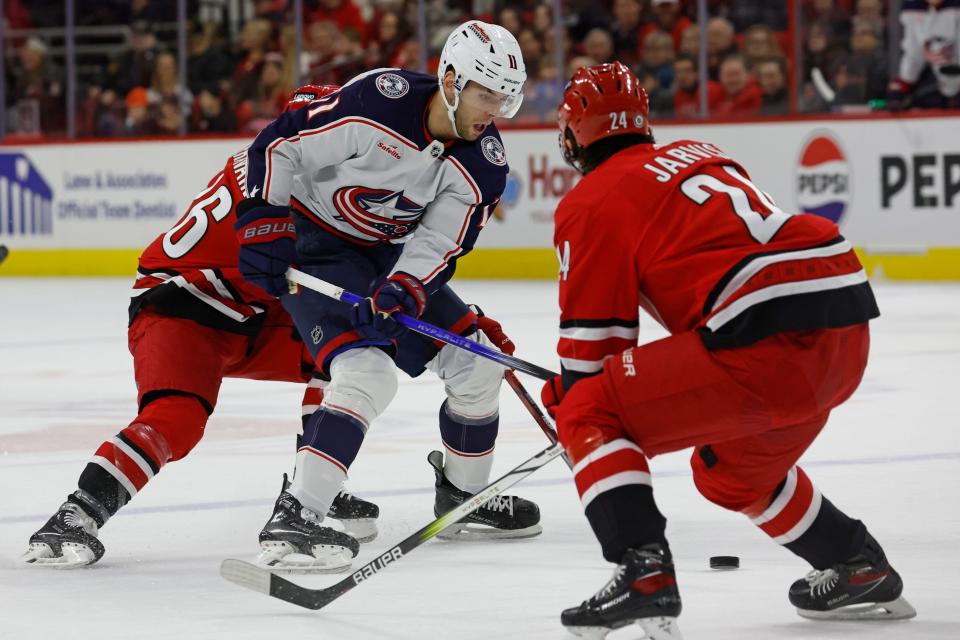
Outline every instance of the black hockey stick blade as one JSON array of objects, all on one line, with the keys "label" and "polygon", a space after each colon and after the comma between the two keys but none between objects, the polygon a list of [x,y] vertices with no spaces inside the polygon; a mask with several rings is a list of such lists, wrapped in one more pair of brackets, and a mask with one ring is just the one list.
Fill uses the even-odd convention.
[{"label": "black hockey stick blade", "polygon": [[555,443],[514,468],[462,503],[387,550],[340,581],[327,588],[313,589],[303,587],[273,573],[266,568],[239,559],[227,559],[222,562],[220,572],[223,578],[238,585],[308,609],[320,609],[403,557],[467,515],[562,454],[562,444]]}]

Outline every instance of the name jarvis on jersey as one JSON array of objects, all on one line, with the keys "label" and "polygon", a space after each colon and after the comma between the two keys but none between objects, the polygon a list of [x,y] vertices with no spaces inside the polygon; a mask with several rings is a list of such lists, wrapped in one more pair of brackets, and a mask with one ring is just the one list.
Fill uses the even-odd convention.
[{"label": "name jarvis on jersey", "polygon": [[667,182],[682,169],[690,166],[704,159],[717,157],[722,158],[729,158],[714,145],[707,143],[692,143],[674,147],[666,150],[663,155],[656,156],[653,160],[653,164],[649,163],[644,164],[643,168],[653,173],[659,182]]}]

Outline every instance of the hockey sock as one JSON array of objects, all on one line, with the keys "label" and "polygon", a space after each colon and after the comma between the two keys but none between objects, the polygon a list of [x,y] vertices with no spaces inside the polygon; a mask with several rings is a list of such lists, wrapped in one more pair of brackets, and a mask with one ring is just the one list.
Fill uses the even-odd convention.
[{"label": "hockey sock", "polygon": [[298,447],[295,472],[289,490],[303,505],[321,515],[326,514],[347,476],[347,472],[358,453],[366,433],[366,425],[354,417],[327,407],[321,407],[308,420],[302,437],[298,439]]},{"label": "hockey sock", "polygon": [[466,418],[452,413],[446,400],[441,406],[439,412],[439,421],[441,436],[445,448],[444,465],[444,476],[457,488],[472,494],[485,487],[488,483],[493,460],[493,453],[499,425],[499,416],[484,418],[482,422]]},{"label": "hockey sock", "polygon": [[637,548],[647,544],[657,542],[667,546],[665,535],[666,520],[655,503],[648,463],[642,451],[635,443],[623,438],[617,438],[604,443],[599,439],[591,440],[600,446],[591,449],[582,443],[576,447],[567,446],[567,451],[576,450],[580,455],[572,460],[575,483],[587,518],[601,546],[604,558],[610,562],[619,563],[628,548]]},{"label": "hockey sock", "polygon": [[852,519],[838,509],[820,493],[800,467],[794,467],[774,492],[766,509],[751,520],[776,542],[810,563],[813,568],[822,570],[856,555],[863,545],[867,530],[861,521]]},{"label": "hockey sock", "polygon": [[208,414],[206,408],[193,396],[172,394],[162,396],[148,402],[134,421],[114,437],[102,443],[84,469],[78,481],[78,490],[70,499],[82,507],[101,526],[145,486],[168,461],[182,458],[201,438]]}]

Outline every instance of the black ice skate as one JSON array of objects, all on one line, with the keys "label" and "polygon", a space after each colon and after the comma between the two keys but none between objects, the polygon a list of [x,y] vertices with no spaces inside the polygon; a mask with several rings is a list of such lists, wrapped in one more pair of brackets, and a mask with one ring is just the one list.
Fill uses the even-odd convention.
[{"label": "black ice skate", "polygon": [[322,519],[314,512],[302,506],[295,496],[283,490],[277,500],[273,514],[259,535],[261,552],[254,562],[273,570],[327,573],[347,570],[359,550],[359,543],[350,535],[320,524]]},{"label": "black ice skate", "polygon": [[789,591],[789,600],[797,609],[798,615],[813,619],[845,620],[905,619],[916,616],[914,608],[901,596],[903,585],[901,577],[889,564],[882,549],[873,537],[867,532],[864,545],[859,554],[848,560],[821,571],[813,570],[804,578],[793,583]]},{"label": "black ice skate", "polygon": [[338,520],[343,526],[345,531],[361,543],[367,543],[375,539],[378,533],[376,521],[379,516],[379,506],[342,490],[336,496],[327,513],[327,517]]},{"label": "black ice skate", "polygon": [[91,517],[76,503],[68,501],[63,503],[45,525],[31,536],[28,550],[20,557],[23,562],[40,566],[51,566],[57,568],[75,568],[92,564],[101,559],[105,551],[101,542],[97,539],[98,529],[96,521]]},{"label": "black ice skate", "polygon": [[612,578],[600,591],[577,607],[564,610],[561,615],[561,623],[570,631],[579,636],[601,640],[611,631],[633,624],[638,624],[646,634],[643,638],[651,640],[674,640],[682,638],[675,621],[681,610],[681,601],[677,585],[671,555],[662,545],[656,543],[628,550],[615,570]]},{"label": "black ice skate", "polygon": [[[539,535],[542,531],[539,510],[534,502],[514,496],[500,495],[492,498],[475,511],[436,536],[445,539],[471,540],[502,538],[525,538]],[[428,456],[428,462],[434,469],[436,476],[436,494],[434,512],[438,517],[461,504],[472,495],[455,487],[444,475],[442,466],[443,454],[439,451],[433,451]]]}]

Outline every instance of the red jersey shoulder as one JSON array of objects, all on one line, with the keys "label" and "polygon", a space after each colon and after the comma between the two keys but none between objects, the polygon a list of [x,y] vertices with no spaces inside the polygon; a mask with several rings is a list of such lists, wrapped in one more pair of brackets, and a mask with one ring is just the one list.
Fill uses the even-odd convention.
[{"label": "red jersey shoulder", "polygon": [[246,154],[244,150],[228,159],[223,169],[210,180],[207,187],[196,196],[187,209],[185,214],[169,229],[154,240],[145,250],[140,258],[141,269],[180,271],[187,268],[212,268],[216,267],[233,268],[237,267],[238,244],[233,231],[236,205],[243,199],[246,175]]}]

